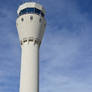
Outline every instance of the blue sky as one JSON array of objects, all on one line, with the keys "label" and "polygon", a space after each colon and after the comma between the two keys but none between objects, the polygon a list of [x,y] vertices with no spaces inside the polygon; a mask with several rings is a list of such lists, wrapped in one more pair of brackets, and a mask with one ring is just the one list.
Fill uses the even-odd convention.
[{"label": "blue sky", "polygon": [[[46,15],[47,25],[43,41],[40,50],[40,92],[92,92],[92,0],[42,0],[38,1],[46,8],[47,13]],[[19,80],[20,68],[21,50],[17,31],[16,26],[16,20],[17,16],[16,11],[19,5],[23,2],[27,1],[29,0],[0,0],[0,92],[18,92],[19,90]]]}]

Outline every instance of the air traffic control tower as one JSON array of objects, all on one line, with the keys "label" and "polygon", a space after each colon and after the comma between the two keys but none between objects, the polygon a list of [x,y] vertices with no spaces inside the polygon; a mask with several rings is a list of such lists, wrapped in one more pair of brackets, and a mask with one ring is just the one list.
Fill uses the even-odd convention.
[{"label": "air traffic control tower", "polygon": [[20,81],[20,92],[39,92],[39,49],[43,36],[46,24],[45,15],[45,10],[42,5],[39,4],[34,2],[27,2],[19,6],[18,10],[17,11],[18,17],[16,21],[16,25],[18,30],[19,37],[21,45],[21,64]]}]

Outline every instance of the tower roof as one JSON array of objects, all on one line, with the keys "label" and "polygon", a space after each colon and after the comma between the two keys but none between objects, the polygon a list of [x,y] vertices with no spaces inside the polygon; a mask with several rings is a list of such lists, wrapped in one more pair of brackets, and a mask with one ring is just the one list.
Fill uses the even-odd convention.
[{"label": "tower roof", "polygon": [[40,3],[32,2],[27,2],[19,6],[18,10],[17,11],[18,15],[20,12],[20,11],[26,8],[36,8],[40,10],[45,14],[45,10],[42,5],[38,4]]}]

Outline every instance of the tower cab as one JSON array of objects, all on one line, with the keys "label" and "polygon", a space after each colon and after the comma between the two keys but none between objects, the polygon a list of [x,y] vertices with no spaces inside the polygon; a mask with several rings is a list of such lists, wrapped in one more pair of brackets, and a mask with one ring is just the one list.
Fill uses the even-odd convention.
[{"label": "tower cab", "polygon": [[40,43],[41,43],[43,36],[46,24],[45,15],[45,10],[42,5],[39,4],[34,2],[27,2],[19,6],[18,10],[17,11],[18,17],[16,21],[16,25],[17,27],[20,40],[20,41],[22,44],[26,42],[33,41]]},{"label": "tower cab", "polygon": [[39,4],[34,2],[28,3],[30,2],[28,2],[24,4],[19,7],[18,12],[17,10],[18,16],[20,16],[26,14],[35,14],[39,15],[43,17],[45,16],[45,9],[43,8],[44,7]]}]

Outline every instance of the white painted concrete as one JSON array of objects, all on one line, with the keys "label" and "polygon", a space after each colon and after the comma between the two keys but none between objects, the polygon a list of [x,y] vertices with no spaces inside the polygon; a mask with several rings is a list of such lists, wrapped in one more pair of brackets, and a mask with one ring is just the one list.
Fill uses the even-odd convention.
[{"label": "white painted concrete", "polygon": [[[20,92],[39,92],[39,48],[43,37],[46,24],[45,18],[40,15],[30,13],[26,14],[28,13],[24,14],[20,16],[19,15],[16,21],[16,25],[18,30],[19,37],[21,44],[21,51],[22,49],[21,55],[22,53],[21,60],[21,65],[20,80]],[[39,4],[34,3],[32,2],[33,3],[27,2],[29,3],[26,3],[20,6],[18,10],[18,15],[19,13],[22,9],[29,8],[33,7],[39,9],[43,11],[45,11],[43,7]],[[31,18],[32,16],[32,20]]]},{"label": "white painted concrete", "polygon": [[38,80],[39,76],[39,48],[38,44],[34,44],[34,42],[30,42],[28,45],[28,43],[24,43],[22,46],[22,54],[21,61],[22,59],[21,66],[21,70],[20,85],[20,92],[38,92],[39,84],[38,85],[39,81],[39,78]]}]

